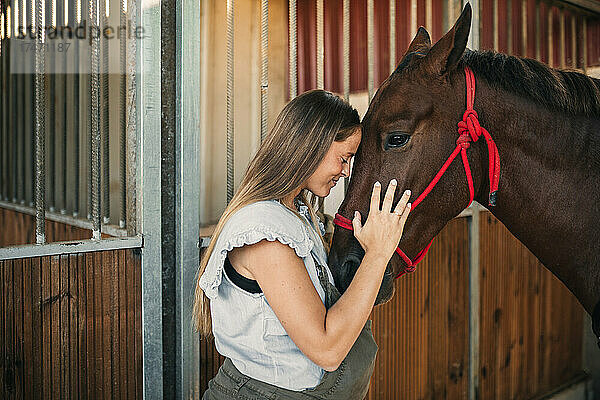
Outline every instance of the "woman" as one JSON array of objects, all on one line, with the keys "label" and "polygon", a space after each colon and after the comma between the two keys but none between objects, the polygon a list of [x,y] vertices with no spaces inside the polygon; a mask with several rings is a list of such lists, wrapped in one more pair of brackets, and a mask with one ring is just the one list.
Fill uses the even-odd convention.
[{"label": "woman", "polygon": [[400,240],[410,208],[408,190],[391,212],[396,184],[392,179],[380,209],[381,184],[375,184],[368,218],[363,227],[360,214],[356,212],[353,220],[354,234],[365,250],[365,256],[351,284],[343,295],[336,290],[327,263],[326,243],[323,239],[324,230],[314,211],[316,197],[325,197],[340,178],[349,176],[349,162],[356,152],[362,137],[358,113],[347,103],[329,92],[314,90],[296,97],[283,109],[270,133],[249,165],[241,185],[222,216],[200,266],[195,296],[194,313],[196,327],[204,336],[214,333],[216,349],[227,359],[210,383],[203,399],[315,399],[362,399],[367,392],[377,349],[368,320],[387,264]]}]

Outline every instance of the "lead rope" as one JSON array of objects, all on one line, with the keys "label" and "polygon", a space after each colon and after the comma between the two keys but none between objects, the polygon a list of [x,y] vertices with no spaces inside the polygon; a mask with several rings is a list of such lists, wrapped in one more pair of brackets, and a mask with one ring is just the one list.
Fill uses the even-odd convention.
[{"label": "lead rope", "polygon": [[[475,96],[476,82],[473,72],[469,67],[465,67],[466,85],[466,110],[462,119],[458,124],[458,130],[459,136],[456,142],[457,146],[428,186],[412,204],[411,210],[415,209],[429,194],[437,184],[455,158],[460,154],[462,159],[469,189],[469,203],[467,207],[472,203],[474,196],[474,189],[471,171],[466,152],[472,142],[477,142],[482,133],[487,142],[488,152],[490,190],[489,195],[489,205],[495,207],[500,175],[500,160],[497,147],[488,131],[479,124],[477,112],[473,108]],[[405,274],[414,272],[418,263],[423,259],[433,243],[433,238],[428,246],[419,253],[413,262],[398,246],[396,251],[407,265],[396,277],[396,279]],[[353,230],[352,221],[337,213],[333,222],[337,225],[348,230]]]}]

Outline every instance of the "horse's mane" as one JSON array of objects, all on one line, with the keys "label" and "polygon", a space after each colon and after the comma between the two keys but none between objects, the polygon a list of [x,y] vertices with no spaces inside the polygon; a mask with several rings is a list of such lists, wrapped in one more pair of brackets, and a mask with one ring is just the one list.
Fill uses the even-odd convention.
[{"label": "horse's mane", "polygon": [[517,57],[491,51],[471,51],[467,50],[463,56],[462,61],[472,69],[477,76],[481,76],[491,85],[530,99],[539,104],[552,110],[561,111],[574,115],[596,117],[600,116],[600,80],[589,77],[579,72],[553,69],[538,61],[532,59]]}]

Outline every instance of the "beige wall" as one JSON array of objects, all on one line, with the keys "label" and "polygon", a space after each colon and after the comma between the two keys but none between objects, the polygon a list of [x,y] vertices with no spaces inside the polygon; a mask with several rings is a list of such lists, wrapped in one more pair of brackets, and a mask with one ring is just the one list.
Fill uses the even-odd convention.
[{"label": "beige wall", "polygon": [[[226,52],[227,48],[226,33],[226,2],[212,0],[201,3],[201,22],[202,26],[201,49],[201,90],[199,94],[201,103],[201,146],[200,150],[201,168],[199,176],[201,191],[199,204],[201,225],[215,224],[226,205],[226,178],[227,174],[226,155]],[[260,0],[239,0],[235,2],[234,66],[234,190],[238,187],[248,163],[260,144]],[[269,122],[273,123],[274,117],[284,105],[285,60],[287,29],[284,2],[270,2],[269,63]]]}]

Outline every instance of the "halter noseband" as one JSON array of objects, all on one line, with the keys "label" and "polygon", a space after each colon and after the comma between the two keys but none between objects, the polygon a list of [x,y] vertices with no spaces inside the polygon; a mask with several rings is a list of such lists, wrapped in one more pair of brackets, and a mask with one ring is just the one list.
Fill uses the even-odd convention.
[{"label": "halter noseband", "polygon": [[[428,186],[413,203],[410,210],[414,210],[417,205],[423,201],[436,185],[458,154],[461,154],[469,189],[469,203],[467,207],[472,203],[474,196],[474,189],[471,171],[466,152],[472,142],[477,142],[482,133],[487,142],[489,159],[489,179],[490,183],[489,206],[495,206],[500,174],[500,159],[496,144],[487,130],[480,126],[477,113],[473,108],[475,93],[475,77],[470,67],[465,67],[466,83],[466,109],[462,120],[458,124],[459,137],[456,142],[457,146]],[[433,239],[428,246],[418,254],[413,262],[398,246],[396,250],[408,266],[397,275],[396,279],[406,273],[414,272],[418,263],[424,258],[432,243]],[[353,230],[352,221],[337,213],[333,223],[348,230]]]}]

